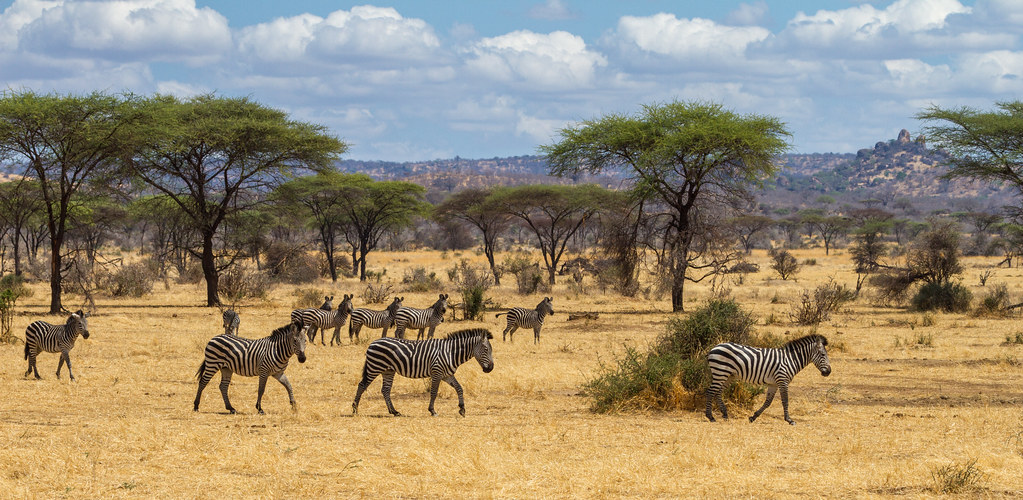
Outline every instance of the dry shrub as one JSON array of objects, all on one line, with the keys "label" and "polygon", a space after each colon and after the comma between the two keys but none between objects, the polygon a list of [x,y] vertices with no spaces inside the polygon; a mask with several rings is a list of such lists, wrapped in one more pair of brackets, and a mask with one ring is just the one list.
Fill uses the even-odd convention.
[{"label": "dry shrub", "polygon": [[270,276],[282,282],[294,284],[308,283],[316,281],[321,275],[321,267],[319,259],[306,251],[304,245],[291,244],[280,242],[276,242],[269,247],[266,252],[266,268]]},{"label": "dry shrub", "polygon": [[976,488],[985,475],[976,465],[977,460],[973,459],[963,464],[951,463],[931,470],[932,478],[934,481],[933,491],[940,494],[957,494],[972,490]]},{"label": "dry shrub", "polygon": [[387,302],[393,293],[393,288],[391,284],[387,283],[367,283],[366,288],[364,289],[362,297],[369,304],[377,304]]},{"label": "dry shrub", "polygon": [[784,281],[794,276],[798,271],[800,266],[796,258],[786,250],[778,250],[772,249],[769,253],[772,260],[770,267],[777,272]]},{"label": "dry shrub", "polygon": [[1011,315],[1009,295],[1007,285],[1003,283],[999,283],[988,290],[986,294],[982,297],[974,311],[974,315],[980,317],[1006,317]]},{"label": "dry shrub", "polygon": [[197,284],[204,280],[204,274],[200,264],[196,261],[185,267],[184,271],[178,274],[177,281],[180,284]]},{"label": "dry shrub", "polygon": [[419,293],[437,291],[442,289],[442,284],[435,272],[427,272],[425,268],[421,266],[405,270],[401,283],[403,284],[406,291],[415,293]]},{"label": "dry shrub", "polygon": [[25,286],[23,277],[11,274],[3,277],[0,281],[0,343],[13,343],[15,339],[11,332],[15,306],[18,299],[25,297],[31,297],[33,293],[31,289]]},{"label": "dry shrub", "polygon": [[122,265],[103,280],[102,288],[114,297],[142,297],[152,292],[155,280],[158,276],[159,265],[153,260],[145,260],[134,263]]},{"label": "dry shrub", "polygon": [[[584,393],[592,399],[591,410],[600,413],[619,411],[630,408],[671,410],[680,409],[693,409],[702,406],[704,394],[710,383],[706,354],[715,345],[722,342],[736,342],[762,346],[761,340],[753,336],[754,317],[731,299],[714,300],[684,318],[676,317],[669,319],[665,332],[657,339],[652,350],[645,353],[627,346],[625,355],[610,365],[602,364],[596,376],[584,384]],[[730,401],[741,406],[749,406],[753,398],[763,392],[762,388],[739,382],[735,382],[724,392]]]},{"label": "dry shrub", "polygon": [[245,299],[264,299],[272,287],[272,282],[267,274],[241,266],[235,265],[220,274],[219,279],[219,294],[233,304]]},{"label": "dry shrub", "polygon": [[797,325],[815,326],[830,319],[830,314],[838,310],[841,305],[854,299],[855,292],[833,281],[818,286],[813,292],[807,289],[802,290],[799,304],[794,305],[790,317]]},{"label": "dry shrub", "polygon": [[486,266],[470,264],[467,259],[462,259],[459,264],[453,267],[448,273],[449,277],[456,286],[462,296],[463,318],[468,319],[482,319],[485,301],[484,293],[494,285],[494,280],[489,270]]},{"label": "dry shrub", "polygon": [[313,288],[296,288],[293,293],[296,299],[292,306],[297,309],[306,308],[314,308],[318,307],[322,304],[324,295],[319,289]]}]

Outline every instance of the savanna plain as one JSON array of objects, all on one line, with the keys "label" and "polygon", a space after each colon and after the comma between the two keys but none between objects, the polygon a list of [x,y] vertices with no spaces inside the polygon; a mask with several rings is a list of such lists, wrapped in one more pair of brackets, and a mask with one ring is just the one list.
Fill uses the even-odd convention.
[{"label": "savanna plain", "polygon": [[[287,374],[295,389],[297,408],[291,409],[283,386],[269,379],[261,416],[255,410],[257,379],[234,376],[230,395],[239,415],[226,414],[215,379],[205,391],[199,413],[191,411],[197,385],[195,377],[207,340],[222,332],[220,310],[205,307],[201,285],[157,284],[152,294],[140,299],[98,299],[88,339],[79,339],[71,355],[77,381],[54,377],[58,354],[39,355],[40,380],[24,377],[23,343],[0,346],[0,442],[0,496],[10,498],[516,498],[619,497],[664,498],[941,497],[942,467],[974,474],[960,496],[997,498],[1023,496],[1023,345],[1012,341],[1023,329],[1018,318],[918,312],[872,305],[868,293],[843,308],[815,330],[831,340],[832,375],[824,379],[811,365],[795,378],[789,394],[794,427],[784,423],[779,399],[752,425],[747,418],[755,408],[731,407],[731,420],[709,423],[701,411],[633,410],[611,414],[593,414],[582,386],[629,345],[644,349],[659,336],[671,314],[669,298],[628,298],[602,292],[585,277],[580,289],[565,275],[550,293],[521,296],[510,282],[487,291],[498,307],[533,307],[544,296],[553,296],[555,315],[547,320],[539,344],[534,344],[531,331],[518,330],[512,343],[500,340],[505,321],[489,309],[483,322],[446,320],[438,329],[439,336],[464,328],[484,326],[494,333],[495,370],[486,375],[472,359],[455,374],[465,389],[467,416],[459,417],[455,392],[442,383],[435,418],[428,415],[428,383],[397,377],[392,396],[403,417],[388,416],[377,381],[365,392],[357,417],[350,410],[368,343],[380,330],[363,330],[361,341],[349,344],[346,324],[340,347],[310,343],[304,365],[292,358]],[[726,285],[729,295],[757,316],[756,331],[793,339],[811,331],[788,320],[801,292],[832,279],[851,287],[856,279],[846,252],[811,249],[792,252],[801,260],[815,259],[792,280],[778,280],[762,250],[751,257],[763,270]],[[242,337],[258,338],[287,323],[296,300],[296,287],[280,285],[266,299],[239,304]],[[424,266],[441,276],[462,257],[482,262],[478,255],[425,252],[374,254],[374,263],[395,278],[410,266]],[[1023,269],[995,267],[997,259],[967,258],[963,284],[981,297],[980,273],[991,272],[986,286],[1004,282],[1017,303],[1023,296]],[[34,295],[19,302],[13,328],[20,340],[31,320],[63,323],[66,317],[46,315],[49,294],[45,284],[33,284]],[[366,304],[357,279],[300,286],[336,295],[354,293],[356,307],[384,308],[383,304]],[[687,288],[687,310],[696,309],[718,293],[704,282]],[[404,293],[406,306],[428,307],[438,293]],[[598,319],[567,321],[570,313],[599,312]],[[66,305],[75,307],[82,299],[69,295]]]}]

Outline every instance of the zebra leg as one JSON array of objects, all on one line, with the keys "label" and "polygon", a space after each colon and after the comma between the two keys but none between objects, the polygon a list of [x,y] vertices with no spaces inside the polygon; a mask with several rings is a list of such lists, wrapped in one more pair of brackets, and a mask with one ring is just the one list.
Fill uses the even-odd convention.
[{"label": "zebra leg", "polygon": [[315,325],[310,325],[307,332],[308,340],[310,342],[314,342],[316,334],[317,329],[317,325],[313,324]]},{"label": "zebra leg", "polygon": [[434,405],[435,401],[438,391],[440,379],[435,377],[431,381],[431,387],[430,392],[431,396],[430,400],[429,409],[431,416],[435,416],[438,414],[434,409]]},{"label": "zebra leg", "polygon": [[394,378],[395,372],[386,372],[382,374],[383,378],[382,383],[382,394],[385,400],[389,413],[394,416],[402,416],[394,407],[390,397],[390,393]]},{"label": "zebra leg", "polygon": [[784,414],[784,419],[791,425],[795,425],[795,421],[790,418],[788,407],[788,383],[778,383]]},{"label": "zebra leg", "polygon": [[714,422],[716,421],[713,415],[713,391],[714,387],[713,385],[707,389],[705,393],[706,405],[705,415],[709,421]]},{"label": "zebra leg", "polygon": [[341,345],[340,330],[340,326],[339,326],[335,328],[330,344],[332,346],[334,346],[335,338],[337,341],[337,345]]},{"label": "zebra leg", "polygon": [[534,327],[534,343],[538,345],[540,338],[540,327]]},{"label": "zebra leg", "polygon": [[[261,407],[261,400],[265,391],[266,383],[268,376],[267,374],[260,374],[259,377],[258,391],[257,396],[256,409],[260,415],[265,415],[265,413]],[[322,337],[322,329],[321,331],[321,339]]]},{"label": "zebra leg", "polygon": [[465,410],[463,393],[463,389],[452,373],[449,377],[448,376],[445,380],[450,386],[454,388],[458,396],[459,404],[459,414],[464,417],[465,415]]},{"label": "zebra leg", "polygon": [[[75,381],[76,380],[72,372],[71,363],[68,351],[63,351],[61,356],[68,369],[69,376],[71,381]],[[59,379],[60,366],[58,366],[58,377]]]},{"label": "zebra leg", "polygon": [[502,336],[503,341],[506,340],[505,337],[509,337],[509,340],[513,342],[513,333],[518,329],[517,325],[512,324],[507,326],[506,327],[503,333],[503,338]]},{"label": "zebra leg", "polygon": [[206,368],[205,361],[200,369],[197,394],[194,403],[194,411],[198,412],[202,393],[214,374],[216,373]]},{"label": "zebra leg", "polygon": [[357,328],[354,323],[349,323],[349,333],[350,343],[354,343],[353,338],[358,338],[358,334],[361,327],[361,323]]},{"label": "zebra leg", "polygon": [[36,379],[41,379],[36,366],[36,362],[37,352],[30,350],[28,356],[28,368],[25,374],[26,377],[34,371],[34,375]]},{"label": "zebra leg", "polygon": [[230,384],[233,373],[234,372],[225,366],[222,370],[222,379],[219,387],[223,397],[226,410],[230,413],[235,415],[236,411],[230,403],[228,395],[228,388]]},{"label": "zebra leg", "polygon": [[352,405],[353,415],[357,414],[358,406],[362,395],[377,375],[368,373],[364,368],[364,373],[362,379],[358,385],[357,392]]},{"label": "zebra leg", "polygon": [[292,387],[289,381],[286,377],[283,371],[272,376],[281,383],[286,389],[288,394],[289,400],[293,410],[297,409],[296,408],[296,402],[294,398],[293,391]]},{"label": "zebra leg", "polygon": [[415,340],[420,340],[424,338],[425,332],[425,328],[420,328],[417,334],[417,339]]},{"label": "zebra leg", "polygon": [[769,386],[765,401],[761,408],[756,411],[749,419],[751,423],[755,421],[769,406],[772,402],[775,395],[776,390],[776,386]]}]

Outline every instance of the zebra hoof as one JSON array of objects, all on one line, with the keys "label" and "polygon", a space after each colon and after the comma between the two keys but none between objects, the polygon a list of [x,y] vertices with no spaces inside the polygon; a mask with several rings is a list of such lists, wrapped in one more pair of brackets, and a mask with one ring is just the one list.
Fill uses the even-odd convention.
[{"label": "zebra hoof", "polygon": [[390,413],[392,414],[391,415],[396,417],[400,417],[402,416],[399,411],[394,411]]},{"label": "zebra hoof", "polygon": [[230,415],[231,414],[235,414],[237,413],[235,409],[231,407],[227,407],[229,408],[226,408]]},{"label": "zebra hoof", "polygon": [[464,407],[461,407],[459,410],[459,412],[460,416],[465,417],[465,411]]},{"label": "zebra hoof", "polygon": [[749,418],[749,422],[752,423],[756,420],[757,417],[753,416],[752,416],[750,417]]},{"label": "zebra hoof", "polygon": [[432,410],[430,410],[431,416],[435,417],[436,416],[439,414],[436,411]]},{"label": "zebra hoof", "polygon": [[788,420],[787,422],[791,425],[795,425],[796,423],[796,422],[792,420]]}]

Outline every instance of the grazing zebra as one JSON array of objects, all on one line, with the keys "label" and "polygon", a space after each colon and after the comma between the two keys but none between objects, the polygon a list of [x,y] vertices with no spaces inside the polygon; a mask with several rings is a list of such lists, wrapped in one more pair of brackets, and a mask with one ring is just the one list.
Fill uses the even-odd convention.
[{"label": "grazing zebra", "polygon": [[411,378],[431,378],[431,395],[429,409],[431,415],[437,416],[434,406],[439,384],[443,380],[454,388],[458,396],[460,416],[465,416],[463,390],[454,376],[456,369],[471,358],[475,357],[485,374],[491,372],[494,366],[490,340],[494,337],[488,330],[478,328],[457,331],[444,338],[415,341],[396,338],[382,338],[372,341],[367,349],[363,373],[352,405],[353,415],[357,413],[360,399],[365,390],[378,375],[383,375],[382,391],[389,413],[395,416],[401,416],[389,399],[395,373]]},{"label": "grazing zebra", "polygon": [[240,317],[238,313],[232,309],[229,309],[223,312],[223,319],[224,335],[237,335],[240,323]]},{"label": "grazing zebra", "polygon": [[195,375],[199,378],[197,394],[194,403],[194,411],[198,411],[202,392],[206,386],[218,371],[222,372],[220,387],[226,409],[233,414],[237,412],[229,402],[228,391],[232,375],[236,373],[242,376],[259,376],[259,382],[256,408],[259,414],[264,414],[261,404],[268,376],[273,376],[286,388],[291,405],[295,408],[295,401],[292,387],[284,373],[292,355],[296,355],[300,364],[305,362],[306,337],[303,324],[297,320],[289,324],[274,330],[271,335],[260,339],[250,339],[229,335],[218,335],[209,341],[204,352],[204,360]]},{"label": "grazing zebra", "polygon": [[69,316],[64,325],[55,325],[42,321],[35,321],[26,328],[24,354],[28,362],[28,369],[25,373],[25,377],[34,372],[35,379],[40,379],[36,364],[36,357],[40,352],[61,353],[56,375],[59,379],[62,367],[66,363],[71,381],[75,380],[71,367],[69,352],[74,346],[78,335],[88,340],[89,334],[87,323],[87,314],[79,310]]},{"label": "grazing zebra", "polygon": [[335,311],[321,308],[332,304],[333,296],[328,299],[320,309],[297,309],[292,311],[291,316],[292,321],[300,321],[304,326],[308,326],[308,337],[310,342],[314,342],[317,330],[320,330],[321,345],[325,345],[323,338],[326,328],[334,327],[334,334],[331,340],[333,346],[334,338],[338,338],[338,345],[340,345],[339,331],[346,321],[353,308],[352,301],[353,295],[345,294],[342,301]]},{"label": "grazing zebra", "polygon": [[447,304],[448,294],[439,294],[439,299],[430,308],[422,309],[403,307],[399,308],[395,314],[395,318],[393,323],[395,327],[395,337],[405,339],[405,331],[407,328],[418,329],[417,340],[422,339],[426,328],[429,328],[428,338],[433,338],[435,329],[440,323],[444,321],[444,315],[447,310]]},{"label": "grazing zebra", "polygon": [[350,342],[359,338],[359,332],[363,326],[370,328],[383,328],[382,337],[386,337],[387,331],[393,322],[396,312],[402,305],[403,297],[395,297],[394,301],[385,310],[380,311],[363,308],[359,308],[352,311],[349,323],[349,330]]},{"label": "grazing zebra", "polygon": [[540,338],[540,331],[547,315],[553,315],[552,300],[550,297],[546,297],[532,310],[517,307],[512,309],[505,313],[498,313],[495,317],[499,317],[503,314],[507,314],[507,321],[502,338],[503,341],[509,337],[513,340],[513,334],[519,327],[528,328],[532,328],[534,332],[534,343],[538,343]]},{"label": "grazing zebra", "polygon": [[788,386],[794,376],[811,362],[817,367],[822,375],[826,377],[832,373],[826,348],[827,340],[824,336],[813,334],[790,341],[778,349],[752,347],[734,343],[722,343],[713,347],[707,355],[712,381],[706,392],[706,416],[711,421],[715,421],[712,412],[712,402],[716,399],[724,419],[728,418],[727,410],[721,395],[727,381],[733,375],[748,383],[769,385],[764,405],[749,418],[749,422],[754,422],[771,403],[776,391],[779,390],[784,411],[784,418],[790,425],[796,423],[789,417],[788,402]]}]

